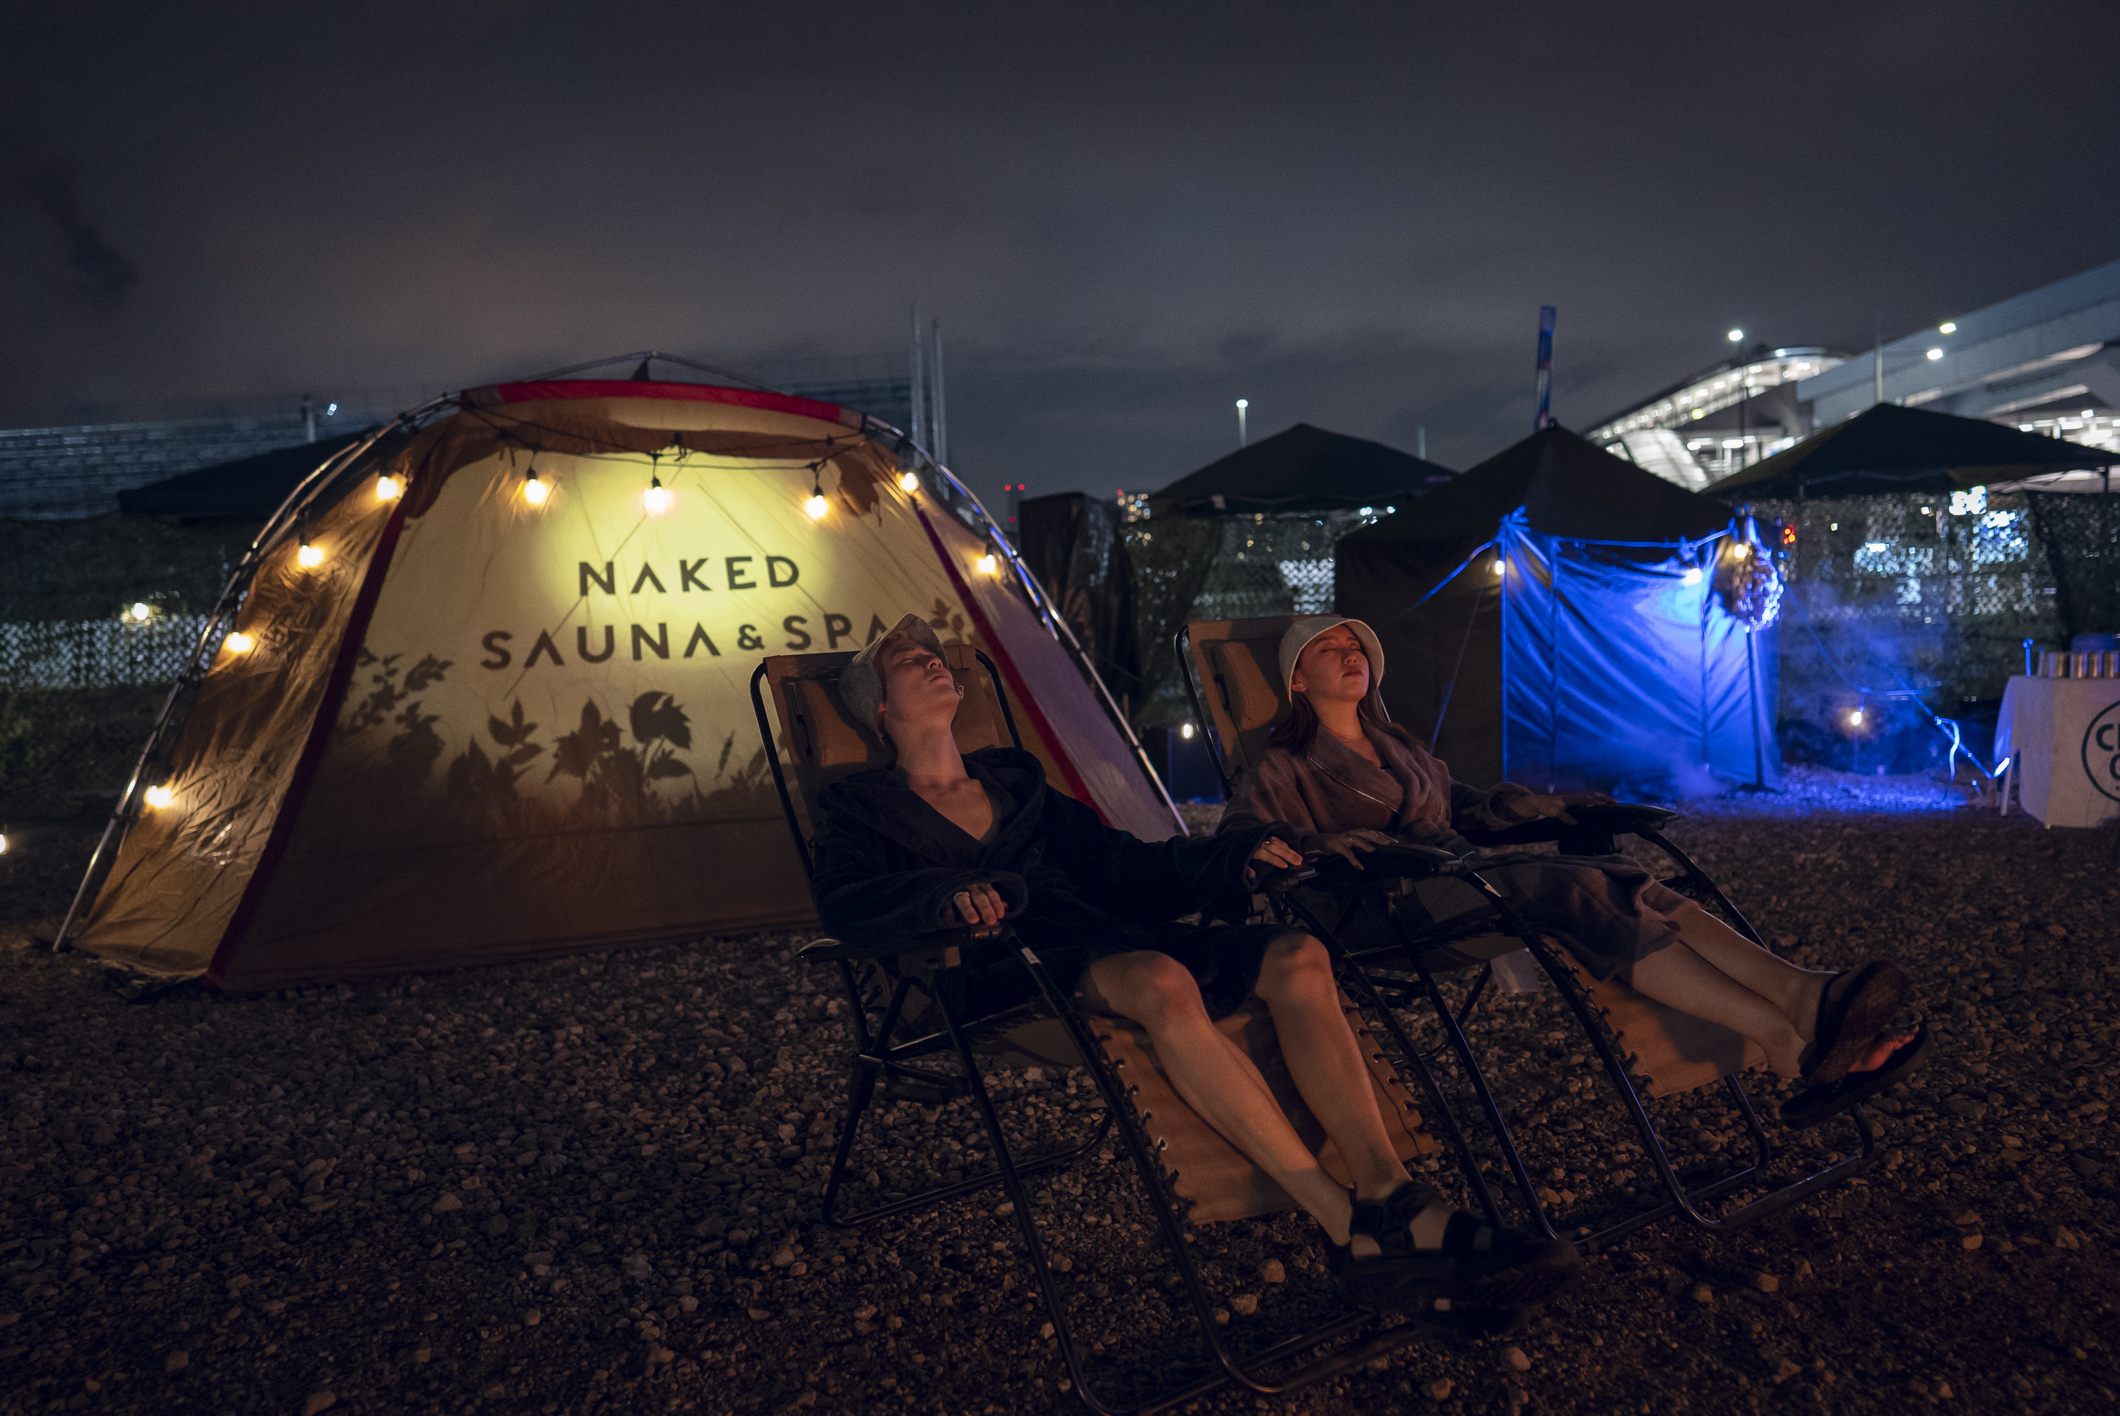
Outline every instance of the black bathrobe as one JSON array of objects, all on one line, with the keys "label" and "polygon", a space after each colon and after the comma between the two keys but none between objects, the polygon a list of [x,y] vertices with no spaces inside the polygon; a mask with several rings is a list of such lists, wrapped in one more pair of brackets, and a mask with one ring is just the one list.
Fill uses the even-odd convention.
[{"label": "black bathrobe", "polygon": [[[1007,903],[1006,921],[1038,956],[1063,992],[1073,992],[1084,969],[1098,958],[1144,950],[1166,953],[1183,963],[1199,983],[1211,1013],[1224,1016],[1251,994],[1267,944],[1291,931],[1280,925],[1200,927],[1174,921],[1246,891],[1245,865],[1266,837],[1293,834],[1273,823],[1215,836],[1149,843],[1103,824],[1092,809],[1047,786],[1041,762],[1024,750],[991,747],[965,757],[966,770],[996,797],[997,825],[982,844],[921,799],[897,769],[865,771],[826,788],[820,798],[821,824],[813,845],[812,893],[827,933],[852,943],[883,942],[963,924],[952,897],[972,884],[989,884]],[[983,1013],[1035,995],[1036,989],[1011,945],[989,939],[964,960],[965,1007]]]}]

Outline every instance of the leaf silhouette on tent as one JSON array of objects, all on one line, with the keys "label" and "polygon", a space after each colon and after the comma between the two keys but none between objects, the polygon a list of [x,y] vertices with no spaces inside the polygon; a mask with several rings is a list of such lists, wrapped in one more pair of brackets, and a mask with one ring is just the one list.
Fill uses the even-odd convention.
[{"label": "leaf silhouette on tent", "polygon": [[510,721],[505,721],[489,716],[488,733],[501,746],[512,749],[506,756],[507,761],[518,766],[528,762],[543,751],[543,747],[528,741],[539,725],[533,722],[527,722],[519,699],[513,703]]},{"label": "leaf silhouette on tent", "polygon": [[952,608],[942,596],[937,595],[928,622],[939,638],[946,644],[966,643],[967,622],[961,611]]},{"label": "leaf silhouette on tent", "polygon": [[666,742],[679,749],[690,749],[691,733],[688,717],[669,694],[650,690],[639,696],[629,710],[630,727],[634,738],[645,746],[659,740]]},{"label": "leaf silhouette on tent", "polygon": [[586,782],[601,760],[620,751],[620,730],[616,722],[602,717],[593,701],[584,703],[579,729],[560,737],[554,745],[555,760],[548,781],[562,774],[574,776]]}]

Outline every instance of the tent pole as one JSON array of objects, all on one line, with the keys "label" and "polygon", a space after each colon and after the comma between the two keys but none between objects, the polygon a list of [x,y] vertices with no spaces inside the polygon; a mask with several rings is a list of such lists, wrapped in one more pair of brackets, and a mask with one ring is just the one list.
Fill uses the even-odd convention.
[{"label": "tent pole", "polygon": [[976,497],[952,472],[928,458],[929,470],[967,500],[988,528],[990,536],[1057,639],[1069,653],[1094,690],[1108,717],[1127,743],[1136,762],[1182,830],[1190,831],[1141,743],[1069,625],[1023,563],[1015,548]]},{"label": "tent pole", "polygon": [[294,516],[314,495],[395,427],[406,426],[454,398],[447,394],[405,413],[328,458],[289,494],[245,552],[199,634],[191,658],[168,694],[145,743],[124,793],[115,807],[51,945],[51,953],[59,952],[110,863],[106,858],[129,815],[137,812],[137,795],[154,754],[175,715],[179,699],[209,668],[207,652],[221,623],[235,609],[242,588],[254,576],[263,553],[283,537]]}]

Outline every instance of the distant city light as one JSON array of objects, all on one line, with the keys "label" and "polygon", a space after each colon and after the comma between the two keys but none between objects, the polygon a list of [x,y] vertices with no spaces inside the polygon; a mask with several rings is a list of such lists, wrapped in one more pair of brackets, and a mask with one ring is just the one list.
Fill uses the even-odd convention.
[{"label": "distant city light", "polygon": [[327,416],[335,416],[339,405],[335,402],[331,402],[327,408]]},{"label": "distant city light", "polygon": [[1742,329],[1738,328],[1733,328],[1727,332],[1727,340],[1732,343],[1740,343],[1744,337],[1744,333]]},{"label": "distant city light", "polygon": [[1945,351],[1939,347],[1927,349],[1926,357],[1929,361],[1939,361],[1945,356]]},{"label": "distant city light", "polygon": [[1939,333],[1946,335],[1950,335],[1955,333],[1957,329],[1955,322],[1951,321],[1946,321],[1939,326]]}]

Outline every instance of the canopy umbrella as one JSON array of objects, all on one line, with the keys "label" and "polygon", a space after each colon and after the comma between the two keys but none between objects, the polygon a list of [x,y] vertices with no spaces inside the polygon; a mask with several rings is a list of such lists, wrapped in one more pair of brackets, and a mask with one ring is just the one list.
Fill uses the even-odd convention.
[{"label": "canopy umbrella", "polygon": [[2120,461],[2120,453],[2024,432],[1987,421],[1881,403],[1850,419],[1820,431],[1749,468],[1710,485],[1705,494],[1726,499],[1757,500],[1812,496],[1849,496],[1948,491],[2015,481],[2045,473],[2106,466]]},{"label": "canopy umbrella", "polygon": [[1153,513],[1207,517],[1263,514],[1280,515],[1350,511],[1393,504],[1421,494],[1430,486],[1451,481],[1452,470],[1379,443],[1300,424],[1215,461],[1150,496]]}]

